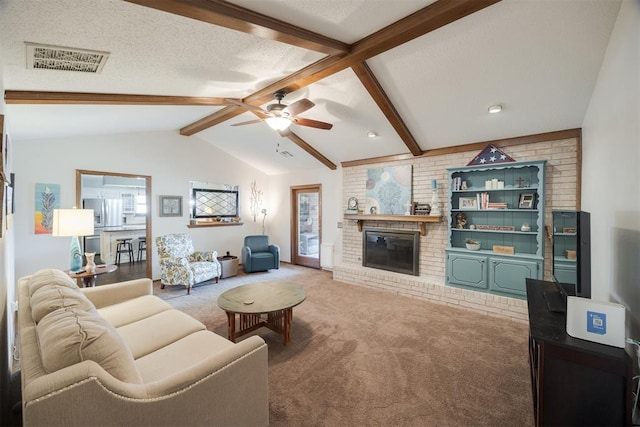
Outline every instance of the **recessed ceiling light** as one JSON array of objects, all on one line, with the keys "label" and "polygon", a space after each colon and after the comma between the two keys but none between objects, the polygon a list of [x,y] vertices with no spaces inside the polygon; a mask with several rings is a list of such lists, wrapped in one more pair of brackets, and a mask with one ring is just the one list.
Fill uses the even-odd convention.
[{"label": "recessed ceiling light", "polygon": [[493,105],[488,108],[488,112],[493,114],[501,112],[503,107],[499,104],[495,104],[497,105]]},{"label": "recessed ceiling light", "polygon": [[374,138],[378,136],[376,132],[372,131],[370,131],[367,133],[367,137],[370,138]]}]

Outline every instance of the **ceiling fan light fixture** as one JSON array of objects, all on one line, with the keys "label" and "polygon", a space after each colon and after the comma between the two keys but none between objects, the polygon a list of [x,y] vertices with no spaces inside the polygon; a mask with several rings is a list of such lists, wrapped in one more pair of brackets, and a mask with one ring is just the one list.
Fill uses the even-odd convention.
[{"label": "ceiling fan light fixture", "polygon": [[488,110],[489,113],[493,114],[501,112],[503,107],[499,104],[496,104],[489,107]]},{"label": "ceiling fan light fixture", "polygon": [[278,131],[279,130],[284,130],[288,128],[291,124],[291,120],[287,118],[281,117],[272,117],[265,119],[265,120],[270,127],[274,130]]}]

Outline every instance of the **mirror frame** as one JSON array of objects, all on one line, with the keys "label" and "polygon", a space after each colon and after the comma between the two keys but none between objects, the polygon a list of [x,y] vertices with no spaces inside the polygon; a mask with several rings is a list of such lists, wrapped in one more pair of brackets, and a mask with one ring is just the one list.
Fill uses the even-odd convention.
[{"label": "mirror frame", "polygon": [[[151,176],[134,174],[108,172],[76,169],[76,206],[81,206],[82,182],[82,175],[89,175],[112,176],[130,178],[140,178],[145,179],[145,195],[147,207],[146,212],[146,239],[148,243],[151,243],[152,229],[152,205],[151,201],[152,187],[151,188],[152,182]],[[146,277],[152,279],[152,273],[151,244],[147,244],[146,247],[146,260],[148,261],[146,264]]]}]

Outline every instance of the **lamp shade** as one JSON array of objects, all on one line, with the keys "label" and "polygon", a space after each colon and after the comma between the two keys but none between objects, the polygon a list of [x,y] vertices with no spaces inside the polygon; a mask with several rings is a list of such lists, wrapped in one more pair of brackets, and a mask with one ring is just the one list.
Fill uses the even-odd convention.
[{"label": "lamp shade", "polygon": [[284,130],[288,128],[291,124],[291,120],[287,118],[283,117],[271,117],[266,119],[267,124],[273,129],[276,130]]},{"label": "lamp shade", "polygon": [[92,209],[54,209],[53,222],[53,227],[52,232],[53,236],[83,236],[92,235],[94,232],[94,213]]}]

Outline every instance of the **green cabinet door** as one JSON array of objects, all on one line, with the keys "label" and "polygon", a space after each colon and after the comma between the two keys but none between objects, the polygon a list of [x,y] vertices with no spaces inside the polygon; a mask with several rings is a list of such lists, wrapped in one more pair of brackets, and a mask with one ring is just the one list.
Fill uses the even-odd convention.
[{"label": "green cabinet door", "polygon": [[452,252],[447,254],[447,269],[448,283],[472,287],[475,288],[487,289],[487,256],[468,255],[463,253]]},{"label": "green cabinet door", "polygon": [[541,263],[519,259],[497,258],[491,258],[489,262],[489,286],[490,290],[503,293],[526,296],[525,278],[539,279],[539,273],[541,270]]}]

